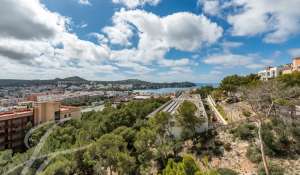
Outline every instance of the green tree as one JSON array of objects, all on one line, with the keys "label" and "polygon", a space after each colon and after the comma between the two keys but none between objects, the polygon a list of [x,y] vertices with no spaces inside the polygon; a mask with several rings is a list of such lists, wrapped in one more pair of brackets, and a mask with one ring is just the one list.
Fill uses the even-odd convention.
[{"label": "green tree", "polygon": [[201,97],[204,98],[208,96],[206,95],[209,95],[215,88],[212,86],[205,86],[203,87],[202,87],[198,89],[197,89],[195,93],[200,94]]},{"label": "green tree", "polygon": [[141,128],[141,129],[136,135],[134,146],[136,150],[139,163],[140,164],[139,168],[140,174],[141,172],[142,171],[148,171],[151,165],[151,161],[154,157],[153,149],[155,145],[156,137],[156,132],[149,128]]},{"label": "green tree", "polygon": [[172,115],[170,113],[164,112],[158,112],[154,117],[150,119],[150,124],[159,135],[162,138],[167,137],[171,135],[170,130],[170,122],[172,118]]},{"label": "green tree", "polygon": [[196,133],[196,127],[200,125],[203,121],[198,117],[196,115],[197,108],[195,104],[189,101],[185,101],[179,106],[178,113],[176,116],[176,118],[178,122],[183,128],[183,132],[189,134],[186,134],[185,138],[189,138],[193,137]]},{"label": "green tree", "polygon": [[3,150],[5,151],[1,151],[0,154],[0,166],[2,167],[6,165],[10,162],[12,161],[12,157],[13,153],[12,150]]},{"label": "green tree", "polygon": [[251,75],[243,76],[233,75],[225,77],[221,82],[220,84],[220,88],[225,91],[228,92],[235,92],[237,91],[239,87],[244,86],[249,86],[257,84],[259,81],[259,76],[255,74],[249,74]]},{"label": "green tree", "polygon": [[38,173],[38,175],[62,175],[73,174],[74,172],[75,166],[75,162],[71,161],[66,158],[62,156],[61,156],[57,158],[41,173]]},{"label": "green tree", "polygon": [[300,86],[300,72],[294,72],[290,74],[285,74],[278,77],[277,80],[283,83],[287,86],[293,87],[294,86]]},{"label": "green tree", "polygon": [[104,134],[98,141],[97,139],[96,148],[96,154],[98,158],[98,159],[104,167],[109,168],[110,172],[111,175],[113,171],[125,172],[126,171],[131,171],[133,166],[135,166],[135,162],[134,158],[130,156],[127,150],[127,144],[124,139],[120,136],[112,134]]},{"label": "green tree", "polygon": [[194,160],[191,156],[187,155],[184,155],[182,161],[177,163],[172,159],[169,159],[168,163],[162,174],[165,175],[218,175],[218,173],[216,171],[212,170],[203,171],[199,168]]}]

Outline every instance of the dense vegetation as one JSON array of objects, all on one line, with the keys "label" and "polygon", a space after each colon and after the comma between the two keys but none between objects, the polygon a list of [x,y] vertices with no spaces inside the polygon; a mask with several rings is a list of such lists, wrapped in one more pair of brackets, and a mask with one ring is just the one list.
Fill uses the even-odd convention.
[{"label": "dense vegetation", "polygon": [[[92,174],[98,172],[99,164],[103,167],[109,167],[114,170],[121,171],[131,171],[139,169],[140,162],[144,162],[143,159],[147,159],[147,154],[143,157],[144,149],[149,148],[145,145],[150,140],[146,140],[146,143],[142,141],[147,138],[155,140],[156,134],[150,127],[146,116],[161,105],[168,99],[152,99],[141,102],[132,102],[120,105],[115,108],[109,105],[101,112],[91,112],[83,114],[82,120],[72,120],[57,127],[47,139],[41,151],[42,155],[48,154],[54,152],[75,148],[80,148],[89,145],[91,146],[86,149],[71,154],[61,155],[53,158],[50,164],[46,168],[44,174],[56,174],[60,172],[64,174]],[[2,165],[0,170],[0,174],[12,167],[13,167],[28,159],[32,152],[32,148],[25,153],[12,155],[12,151],[7,151],[0,153],[0,161]],[[35,132],[32,143],[36,143],[35,139],[39,139],[35,136],[43,135]],[[132,169],[128,168],[126,161],[130,163]],[[36,132],[44,133],[44,129],[42,129]],[[33,166],[32,171],[35,171]],[[139,159],[137,156],[141,156]],[[18,174],[17,170],[15,173]]]},{"label": "dense vegetation", "polygon": [[[45,175],[68,174],[110,174],[114,173],[123,174],[148,174],[151,172],[155,174],[169,174],[177,170],[179,174],[194,175],[192,174],[207,175],[219,174],[217,171],[209,170],[202,171],[195,163],[192,157],[179,155],[183,147],[184,139],[176,140],[171,133],[171,122],[173,118],[169,113],[161,112],[149,119],[146,116],[169,99],[152,99],[139,102],[131,102],[127,104],[121,104],[115,108],[108,104],[104,110],[100,112],[92,112],[84,113],[81,120],[71,120],[56,127],[49,137],[47,138],[43,147],[42,147],[40,155],[45,155],[61,151],[74,150],[68,153],[60,154],[48,158],[48,163],[38,174]],[[192,148],[197,152],[209,153],[211,148],[206,148],[212,135],[208,133],[201,136],[196,134],[195,126],[201,122],[195,116],[195,105],[189,102],[184,102],[181,106],[177,117],[179,124],[188,130],[194,142],[203,145],[203,147]],[[33,151],[34,147],[24,153],[14,154],[9,150],[0,153],[1,174],[14,167],[21,164],[18,168],[14,169],[10,174],[20,174],[23,166],[21,163],[29,159]],[[32,145],[36,145],[41,137],[45,132],[45,129],[49,128],[54,125],[48,125],[34,132],[31,141]],[[29,174],[35,174],[38,168],[46,159],[40,158],[35,160],[29,171]],[[194,170],[189,169],[194,167]]]},{"label": "dense vegetation", "polygon": [[285,84],[287,86],[291,86],[289,87],[296,86],[300,86],[300,72],[294,72],[290,74],[285,74],[278,77],[277,79],[281,82]]},{"label": "dense vegetation", "polygon": [[176,163],[173,159],[169,159],[168,163],[166,167],[163,171],[162,175],[218,175],[220,174],[216,171],[214,170],[210,170],[204,171],[206,170],[201,170],[197,165],[195,161],[191,156],[187,155],[185,155],[181,161],[177,162]]},{"label": "dense vegetation", "polygon": [[196,89],[197,90],[193,93],[200,94],[200,96],[204,98],[208,96],[206,95],[209,95],[215,88],[212,86],[203,86],[203,87]]},{"label": "dense vegetation", "polygon": [[225,77],[221,82],[219,88],[227,92],[235,92],[237,91],[239,87],[249,85],[255,85],[259,80],[259,76],[255,74],[251,74],[246,76],[242,76],[234,75]]},{"label": "dense vegetation", "polygon": [[[300,127],[300,122],[295,113],[295,106],[300,104],[300,72],[295,72],[291,74],[281,75],[277,78],[266,81],[260,81],[257,75],[240,76],[236,75],[225,77],[221,82],[219,88],[205,87],[197,90],[196,92],[205,96],[210,93],[217,102],[223,101],[222,103],[218,103],[218,106],[223,103],[235,103],[235,99],[242,101],[250,106],[252,112],[243,110],[243,115],[249,119],[251,116],[255,118],[256,124],[247,123],[238,125],[238,126],[230,130],[230,132],[235,138],[249,142],[249,145],[246,156],[250,160],[258,165],[258,174],[265,174],[265,168],[262,164],[258,164],[263,161],[261,148],[258,139],[258,125],[260,122],[262,140],[264,147],[265,156],[268,156],[270,160],[278,158],[289,160],[299,157],[300,139],[299,135]],[[271,162],[267,162],[270,174],[284,174],[283,169],[279,165],[275,165]],[[223,108],[218,108],[221,113]]]}]

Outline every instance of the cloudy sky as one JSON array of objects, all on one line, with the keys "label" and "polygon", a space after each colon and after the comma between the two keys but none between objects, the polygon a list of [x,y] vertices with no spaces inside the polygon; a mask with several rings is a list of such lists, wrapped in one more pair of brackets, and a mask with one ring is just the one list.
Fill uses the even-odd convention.
[{"label": "cloudy sky", "polygon": [[1,0],[0,11],[0,78],[39,79],[61,78],[75,75],[92,80],[113,80],[135,78],[151,81],[167,82],[174,81],[217,82],[225,76],[231,74],[239,74],[243,75],[257,71],[267,65],[278,65],[291,62],[291,57],[300,56],[300,19],[299,0]]}]

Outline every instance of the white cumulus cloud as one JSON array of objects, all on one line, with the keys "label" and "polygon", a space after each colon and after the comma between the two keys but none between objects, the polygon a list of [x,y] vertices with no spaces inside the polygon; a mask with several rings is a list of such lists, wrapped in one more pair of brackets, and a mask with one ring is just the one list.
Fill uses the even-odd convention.
[{"label": "white cumulus cloud", "polygon": [[160,50],[166,50],[170,48],[174,48],[181,51],[195,51],[205,45],[209,45],[217,41],[222,35],[223,29],[203,15],[196,15],[192,13],[184,12],[179,12],[163,17],[141,10],[131,10],[127,11],[123,9],[115,14],[113,18],[114,25],[106,27],[103,29],[107,36],[112,40],[114,44],[118,44],[123,45],[129,42],[129,41],[132,36],[132,32],[133,28],[138,31],[139,41],[137,46],[139,50],[154,48]]},{"label": "white cumulus cloud", "polygon": [[78,3],[84,5],[92,5],[89,0],[78,0]]},{"label": "white cumulus cloud", "polygon": [[[205,46],[208,46],[216,42],[222,35],[223,29],[203,15],[196,15],[192,13],[184,12],[175,13],[167,16],[161,17],[152,13],[141,10],[127,10],[121,9],[120,11],[115,13],[113,17],[113,25],[104,27],[102,30],[109,40],[111,44],[116,44],[126,48],[119,50],[111,50],[111,54],[110,57],[111,61],[118,63],[119,66],[124,65],[124,62],[133,67],[133,69],[138,70],[134,67],[141,67],[141,65],[155,65],[163,67],[184,67],[188,66],[192,63],[188,58],[166,59],[165,56],[171,49],[188,52],[195,52]],[[133,32],[137,36],[138,40],[133,45],[132,42]]]},{"label": "white cumulus cloud", "polygon": [[[66,17],[54,12],[49,11],[39,0],[30,0],[26,1],[18,0],[5,0],[1,2],[0,11],[0,61],[6,64],[1,64],[3,69],[9,69],[14,71],[6,71],[4,75],[0,75],[1,77],[14,75],[20,77],[16,70],[23,70],[18,68],[24,67],[24,76],[28,76],[27,71],[31,70],[31,76],[42,77],[50,77],[68,75],[72,72],[77,72],[79,75],[95,77],[96,72],[112,72],[119,69],[106,62],[110,56],[110,48],[102,43],[98,45],[88,41],[79,39],[77,35],[69,31],[70,18]],[[42,70],[47,70],[48,75],[43,74]],[[16,67],[11,69],[14,65]]]},{"label": "white cumulus cloud", "polygon": [[219,14],[221,9],[219,0],[198,0],[198,5],[203,7],[203,11],[205,14],[212,15],[217,15]]},{"label": "white cumulus cloud", "polygon": [[289,49],[288,52],[290,55],[290,56],[295,57],[300,57],[300,48],[291,48],[293,49]]},{"label": "white cumulus cloud", "polygon": [[124,5],[128,8],[132,9],[140,6],[145,6],[143,5],[148,4],[154,6],[158,4],[160,4],[158,3],[162,0],[112,0],[112,2],[116,4],[120,4]]},{"label": "white cumulus cloud", "polygon": [[255,69],[262,68],[268,64],[269,66],[270,62],[271,61],[266,62],[266,59],[259,59],[257,55],[253,55],[249,54],[250,55],[244,55],[229,53],[226,53],[222,54],[217,54],[211,55],[205,58],[203,61],[206,64],[216,65],[221,66],[226,68],[241,67],[251,69]]},{"label": "white cumulus cloud", "polygon": [[231,12],[227,16],[227,20],[232,26],[232,34],[238,36],[245,36],[264,35],[264,41],[268,43],[278,43],[285,42],[288,38],[292,36],[300,33],[300,20],[299,0],[232,0],[227,4],[227,8],[236,9]]}]

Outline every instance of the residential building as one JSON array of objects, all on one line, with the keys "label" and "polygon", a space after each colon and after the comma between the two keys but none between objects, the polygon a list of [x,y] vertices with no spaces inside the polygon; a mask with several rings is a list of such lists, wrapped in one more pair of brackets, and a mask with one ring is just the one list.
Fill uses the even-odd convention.
[{"label": "residential building", "polygon": [[291,64],[287,64],[283,65],[281,70],[283,71],[280,73],[285,74],[291,74],[293,71],[293,64],[289,63]]},{"label": "residential building", "polygon": [[275,78],[280,75],[283,74],[291,74],[292,72],[299,71],[300,73],[300,57],[295,57],[297,58],[293,58],[293,62],[288,64],[283,65],[276,67],[270,67],[272,66],[267,67],[263,70],[258,72],[258,74],[260,77],[260,79],[265,81],[269,79]]},{"label": "residential building", "polygon": [[16,111],[0,113],[0,150],[7,149],[21,150],[23,147],[23,140],[25,136],[26,128],[28,125],[28,123],[33,123],[34,118],[33,113],[33,111],[29,109],[21,111]]},{"label": "residential building", "polygon": [[299,71],[300,73],[300,57],[296,57],[298,58],[294,58],[293,61],[293,71]]},{"label": "residential building", "polygon": [[280,75],[281,71],[281,68],[279,67],[274,67],[268,66],[270,67],[267,67],[263,70],[259,72],[258,73],[259,77],[260,75],[260,79],[265,81],[270,79],[275,78]]},{"label": "residential building", "polygon": [[28,130],[29,122],[31,126],[36,126],[43,123],[51,121],[55,121],[66,118],[70,117],[77,118],[81,116],[80,108],[77,107],[63,106],[58,102],[46,102],[42,103],[37,103],[33,108],[20,110],[13,110],[8,112],[4,112],[0,113],[0,150],[5,149],[12,149],[17,150],[22,149],[23,145],[23,141],[27,128]]},{"label": "residential building", "polygon": [[50,121],[64,119],[62,118],[73,117],[77,118],[81,116],[80,108],[78,107],[63,106],[59,103],[61,102],[47,102],[45,103],[37,103],[35,107],[34,108],[34,125],[36,125]]}]

